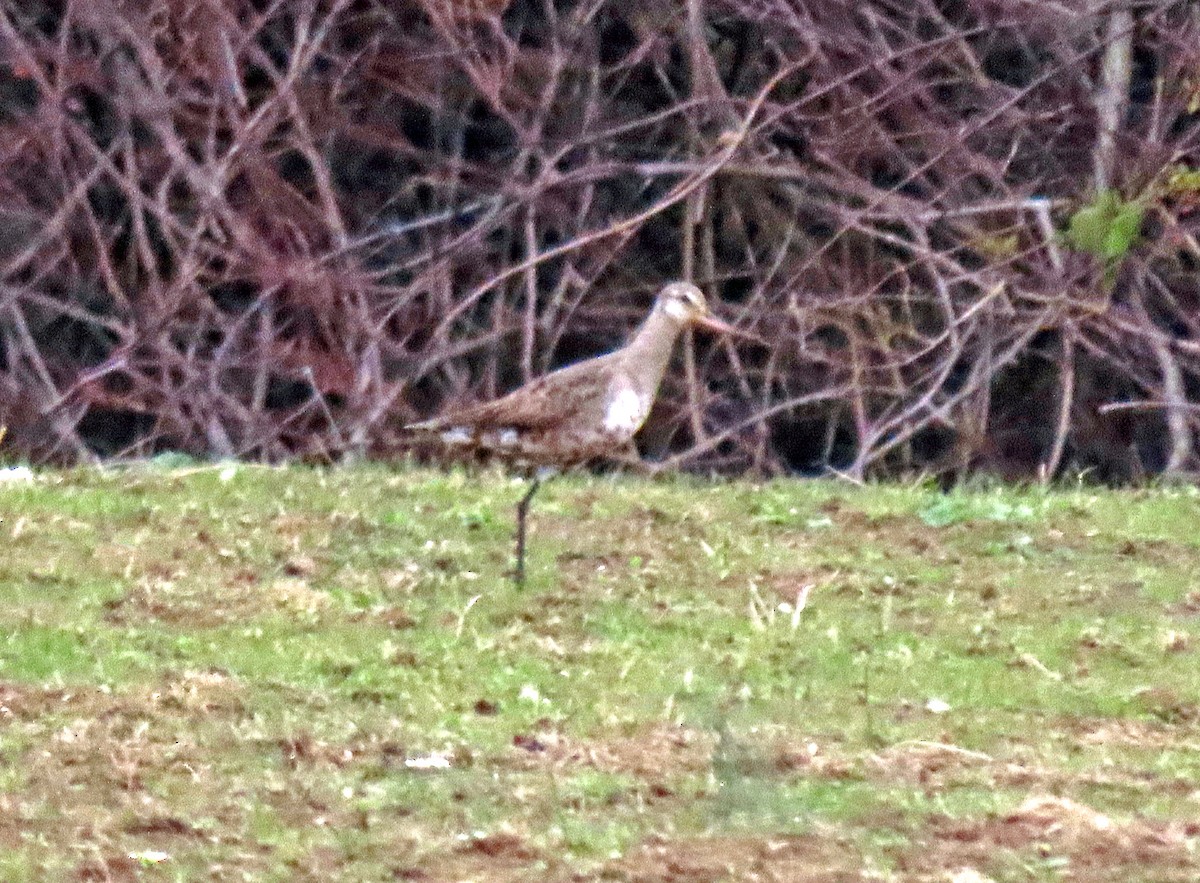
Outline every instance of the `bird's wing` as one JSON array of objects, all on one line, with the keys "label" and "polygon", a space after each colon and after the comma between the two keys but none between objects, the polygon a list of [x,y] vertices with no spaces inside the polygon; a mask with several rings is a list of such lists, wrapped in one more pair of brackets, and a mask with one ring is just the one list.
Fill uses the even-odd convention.
[{"label": "bird's wing", "polygon": [[592,382],[597,371],[602,369],[598,358],[557,370],[497,399],[451,412],[430,420],[410,425],[408,429],[438,432],[454,428],[538,430],[570,420],[597,398],[606,394],[603,385]]}]

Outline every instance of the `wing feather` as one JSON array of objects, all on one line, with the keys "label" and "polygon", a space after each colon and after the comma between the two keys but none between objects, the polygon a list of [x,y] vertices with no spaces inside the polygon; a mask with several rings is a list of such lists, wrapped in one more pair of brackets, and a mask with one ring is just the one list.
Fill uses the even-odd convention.
[{"label": "wing feather", "polygon": [[481,431],[508,429],[534,431],[547,429],[556,424],[569,422],[583,414],[598,399],[603,398],[606,388],[604,383],[597,383],[597,374],[604,375],[604,366],[599,362],[608,357],[599,357],[552,372],[500,398],[454,411],[407,427],[413,430],[437,432],[459,427],[472,428]]}]

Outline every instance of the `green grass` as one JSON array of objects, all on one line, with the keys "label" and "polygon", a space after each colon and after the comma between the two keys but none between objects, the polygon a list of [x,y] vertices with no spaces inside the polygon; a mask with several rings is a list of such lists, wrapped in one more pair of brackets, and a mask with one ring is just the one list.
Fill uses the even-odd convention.
[{"label": "green grass", "polygon": [[0,486],[0,758],[0,879],[296,880],[629,879],[936,879],[966,867],[995,879],[1188,880],[1200,875],[1200,790],[1197,613],[1200,609],[1200,494],[1190,487],[1120,492],[985,487],[944,496],[929,487],[782,481],[766,484],[576,477],[551,482],[534,502],[527,586],[510,584],[512,508],[522,488],[501,475],[369,467],[346,470],[151,465],[39,474],[34,484]]}]

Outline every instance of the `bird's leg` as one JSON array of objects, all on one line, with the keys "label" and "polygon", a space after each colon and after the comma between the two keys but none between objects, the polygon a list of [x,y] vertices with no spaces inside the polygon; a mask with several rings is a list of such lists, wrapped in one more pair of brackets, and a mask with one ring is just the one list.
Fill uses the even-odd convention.
[{"label": "bird's leg", "polygon": [[521,499],[517,506],[516,566],[514,573],[514,580],[517,586],[523,586],[525,575],[524,561],[526,540],[526,525],[527,515],[532,499],[539,488],[541,483],[541,478],[535,475],[532,479],[529,489]]}]

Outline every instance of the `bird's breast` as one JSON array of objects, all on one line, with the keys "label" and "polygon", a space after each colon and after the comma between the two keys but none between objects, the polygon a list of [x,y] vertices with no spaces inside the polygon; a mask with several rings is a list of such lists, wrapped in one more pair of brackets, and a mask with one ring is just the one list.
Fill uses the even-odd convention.
[{"label": "bird's breast", "polygon": [[619,389],[609,401],[605,409],[603,427],[608,432],[625,436],[632,436],[644,421],[649,411],[650,402],[648,398],[638,394],[633,388]]}]

